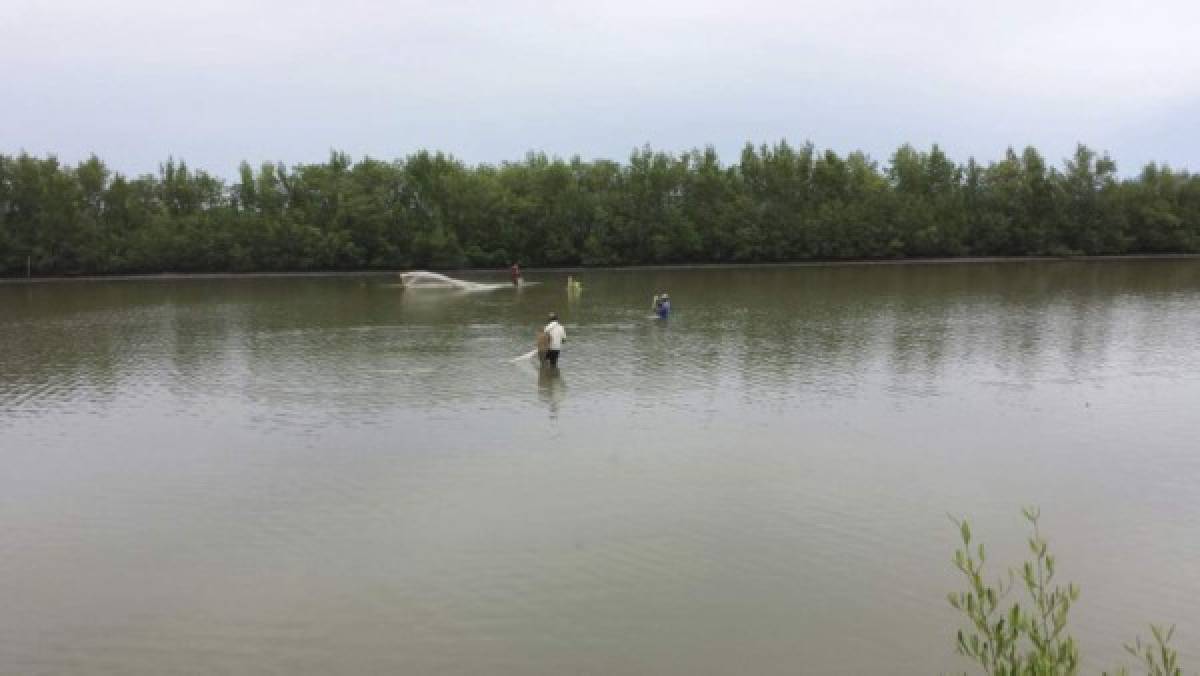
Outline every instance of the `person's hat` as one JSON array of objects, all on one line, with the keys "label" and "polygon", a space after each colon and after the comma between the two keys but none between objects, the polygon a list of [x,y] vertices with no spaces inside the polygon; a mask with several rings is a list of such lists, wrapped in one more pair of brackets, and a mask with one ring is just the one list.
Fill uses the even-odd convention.
[{"label": "person's hat", "polygon": [[550,312],[548,316],[549,320],[557,320],[558,316],[556,312]]},{"label": "person's hat", "polygon": [[670,297],[669,296],[667,293],[664,293],[660,296],[665,299]]}]

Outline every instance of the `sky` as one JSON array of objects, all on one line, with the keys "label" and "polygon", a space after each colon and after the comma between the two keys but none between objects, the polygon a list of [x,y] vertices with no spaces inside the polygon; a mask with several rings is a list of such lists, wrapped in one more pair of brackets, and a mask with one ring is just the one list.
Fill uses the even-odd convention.
[{"label": "sky", "polygon": [[420,149],[442,150],[473,164],[519,160],[528,152],[624,160],[636,146],[676,152],[711,145],[731,164],[745,143],[806,142],[841,153],[861,150],[883,163],[904,142],[924,149],[937,142],[953,159],[997,160],[1008,147],[1035,146],[1057,164],[1080,142],[1111,154],[1125,175],[1152,161],[1200,172],[1200,3],[1194,0],[1057,2],[1050,0],[880,2],[868,0],[789,1],[605,0],[601,2],[277,0],[0,0],[0,153],[54,154],[71,163],[95,154],[124,174],[153,173],[169,155],[219,175],[233,176],[239,163],[323,161],[333,148],[357,157],[398,158]]}]

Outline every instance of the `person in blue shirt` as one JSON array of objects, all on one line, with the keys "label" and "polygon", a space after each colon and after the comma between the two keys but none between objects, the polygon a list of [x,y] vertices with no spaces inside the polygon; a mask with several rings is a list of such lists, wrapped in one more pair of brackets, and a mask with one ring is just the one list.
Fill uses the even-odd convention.
[{"label": "person in blue shirt", "polygon": [[667,319],[671,310],[671,302],[668,293],[664,293],[659,296],[656,306],[656,313],[659,319]]}]

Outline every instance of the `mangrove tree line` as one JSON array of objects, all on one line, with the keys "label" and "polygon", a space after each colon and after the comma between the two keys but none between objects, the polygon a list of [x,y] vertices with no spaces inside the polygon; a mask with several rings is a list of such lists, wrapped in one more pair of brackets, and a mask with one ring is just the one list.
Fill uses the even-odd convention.
[{"label": "mangrove tree line", "polygon": [[230,182],[170,159],[153,175],[125,177],[94,157],[71,167],[52,157],[0,155],[0,275],[48,274],[324,270],[481,267],[504,266],[514,261],[534,266],[793,261],[817,259],[1200,252],[1200,176],[1150,163],[1135,177],[1118,177],[1114,161],[1081,145],[1057,168],[1031,147],[988,164],[952,162],[936,145],[924,152],[904,145],[883,165],[858,152],[846,155],[783,143],[744,147],[736,164],[724,165],[712,148],[676,154],[638,148],[626,162],[566,160],[531,153],[521,162],[471,166],[444,154],[425,151],[391,162],[333,152],[324,164],[240,166],[239,178]]}]

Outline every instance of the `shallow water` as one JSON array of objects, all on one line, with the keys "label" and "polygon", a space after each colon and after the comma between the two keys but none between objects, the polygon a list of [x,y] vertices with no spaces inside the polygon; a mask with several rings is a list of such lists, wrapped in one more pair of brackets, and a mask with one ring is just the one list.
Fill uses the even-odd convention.
[{"label": "shallow water", "polygon": [[[0,671],[4,673],[487,673],[492,674],[937,673],[966,667],[953,653],[954,529],[946,514],[967,515],[997,563],[1017,563],[1025,531],[1019,506],[1039,504],[1063,576],[1083,586],[1072,620],[1091,672],[1120,663],[1120,646],[1152,621],[1174,623],[1186,667],[1200,666],[1200,261],[1167,261],[583,271],[583,293],[567,295],[564,274],[525,272],[538,286],[471,293],[397,288],[394,277],[141,280],[0,285]],[[551,308],[561,313],[569,335],[557,375],[509,360],[532,349],[533,333]],[[676,310],[667,322],[648,319],[650,298],[669,290]],[[472,281],[504,282],[503,274],[464,274]]]}]

